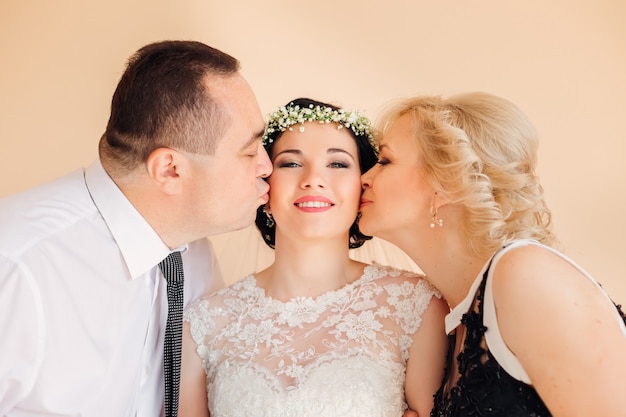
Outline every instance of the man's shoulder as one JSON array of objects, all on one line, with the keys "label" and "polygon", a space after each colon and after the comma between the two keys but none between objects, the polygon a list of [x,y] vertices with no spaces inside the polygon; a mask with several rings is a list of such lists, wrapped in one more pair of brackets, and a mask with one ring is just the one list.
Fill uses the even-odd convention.
[{"label": "man's shoulder", "polygon": [[11,248],[18,250],[25,245],[33,244],[55,234],[79,222],[84,218],[93,215],[97,211],[90,198],[84,182],[84,174],[82,168],[52,181],[1,199],[0,202],[0,249],[5,250]]}]

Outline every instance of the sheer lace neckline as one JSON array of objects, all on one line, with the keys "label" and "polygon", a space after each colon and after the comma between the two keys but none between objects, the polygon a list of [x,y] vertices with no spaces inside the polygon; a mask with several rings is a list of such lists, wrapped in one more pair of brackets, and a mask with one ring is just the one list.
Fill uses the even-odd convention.
[{"label": "sheer lace neckline", "polygon": [[325,305],[334,300],[339,296],[347,294],[361,284],[370,281],[376,277],[375,271],[379,269],[378,264],[371,264],[365,266],[361,275],[353,281],[346,284],[342,287],[324,292],[316,296],[299,296],[293,297],[287,300],[283,300],[267,295],[266,290],[259,285],[254,273],[247,276],[243,281],[243,283],[253,289],[254,294],[259,301],[278,306],[296,302],[300,303],[304,302],[309,303],[313,302],[318,304]]}]

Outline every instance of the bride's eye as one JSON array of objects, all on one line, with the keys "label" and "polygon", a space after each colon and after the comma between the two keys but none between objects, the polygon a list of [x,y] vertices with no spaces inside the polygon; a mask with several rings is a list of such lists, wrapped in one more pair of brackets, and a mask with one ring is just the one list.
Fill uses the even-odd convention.
[{"label": "bride's eye", "polygon": [[301,165],[296,162],[292,161],[285,161],[277,164],[275,165],[279,168],[295,168],[300,166]]},{"label": "bride's eye", "polygon": [[348,163],[341,161],[336,161],[329,164],[329,167],[334,168],[349,168],[350,165]]}]

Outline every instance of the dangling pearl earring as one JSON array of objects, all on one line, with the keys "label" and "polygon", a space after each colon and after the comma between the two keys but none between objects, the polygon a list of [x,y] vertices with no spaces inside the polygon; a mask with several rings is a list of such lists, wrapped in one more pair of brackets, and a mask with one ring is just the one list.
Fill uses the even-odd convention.
[{"label": "dangling pearl earring", "polygon": [[438,209],[433,206],[431,206],[430,211],[432,216],[430,226],[430,228],[435,228],[435,224],[441,227],[443,226],[443,220],[438,218]]}]

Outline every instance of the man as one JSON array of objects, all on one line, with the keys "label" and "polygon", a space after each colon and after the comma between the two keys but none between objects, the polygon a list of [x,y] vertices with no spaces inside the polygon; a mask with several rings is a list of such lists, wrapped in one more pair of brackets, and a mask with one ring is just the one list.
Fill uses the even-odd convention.
[{"label": "man", "polygon": [[166,274],[157,265],[171,253],[181,252],[184,269],[184,303],[223,285],[206,236],[243,228],[253,222],[257,207],[267,202],[268,186],[263,179],[271,173],[271,163],[261,144],[264,122],[256,98],[239,71],[239,62],[225,53],[198,42],[166,41],[144,46],[131,57],[114,94],[109,122],[99,144],[99,160],[89,166],[48,184],[0,200],[0,416],[159,416],[164,410],[163,344],[168,310]]}]

